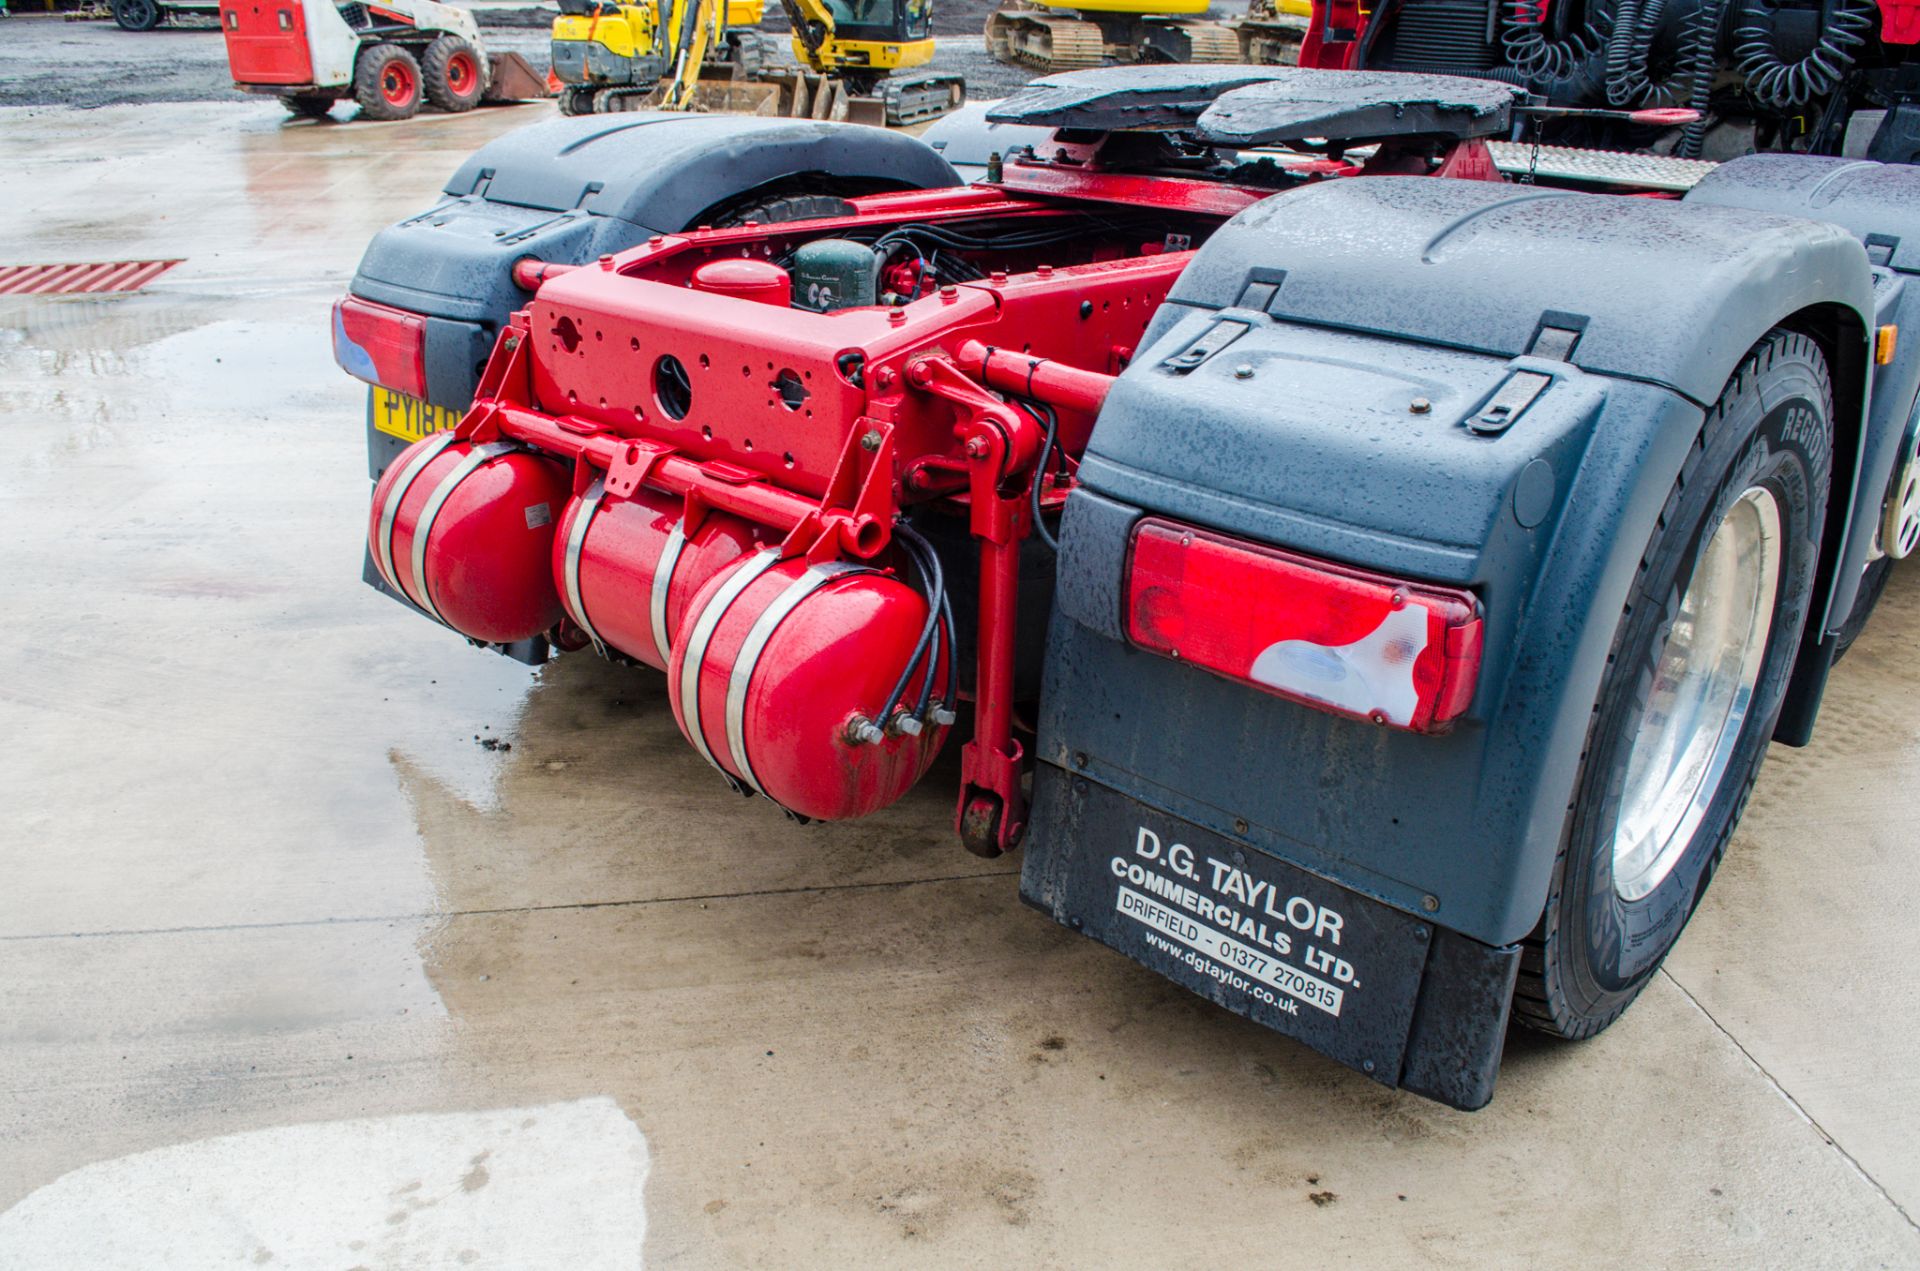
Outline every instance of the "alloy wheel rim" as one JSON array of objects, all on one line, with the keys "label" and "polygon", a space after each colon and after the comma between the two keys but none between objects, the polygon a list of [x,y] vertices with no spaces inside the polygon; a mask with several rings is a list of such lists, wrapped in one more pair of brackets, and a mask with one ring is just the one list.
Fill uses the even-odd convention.
[{"label": "alloy wheel rim", "polygon": [[404,66],[395,63],[387,65],[382,77],[383,94],[389,103],[398,105],[410,100],[413,92],[412,78]]},{"label": "alloy wheel rim", "polygon": [[1654,683],[1633,738],[1612,846],[1613,880],[1617,896],[1629,902],[1645,898],[1667,878],[1692,839],[1722,783],[1749,712],[1770,635],[1781,566],[1781,520],[1778,502],[1768,489],[1756,485],[1744,491],[1715,528],[1700,559],[1656,662]]}]

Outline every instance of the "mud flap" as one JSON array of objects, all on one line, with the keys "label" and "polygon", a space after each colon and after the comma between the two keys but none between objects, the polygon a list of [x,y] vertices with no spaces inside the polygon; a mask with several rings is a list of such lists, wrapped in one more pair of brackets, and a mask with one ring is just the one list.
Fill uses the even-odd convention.
[{"label": "mud flap", "polygon": [[1519,956],[1518,946],[1488,947],[1339,886],[1270,855],[1161,812],[1101,784],[1042,763],[1035,775],[1035,804],[1020,893],[1028,903],[1217,1004],[1300,1041],[1388,1086],[1403,1087],[1463,1110],[1479,1108],[1491,1098]]}]

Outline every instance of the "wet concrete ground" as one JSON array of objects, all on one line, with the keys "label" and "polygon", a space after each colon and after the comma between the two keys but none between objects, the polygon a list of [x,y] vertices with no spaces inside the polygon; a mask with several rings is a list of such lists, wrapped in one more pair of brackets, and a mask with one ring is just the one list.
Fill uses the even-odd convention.
[{"label": "wet concrete ground", "polygon": [[[246,101],[249,96],[233,87],[221,32],[214,20],[186,14],[150,32],[127,32],[110,21],[68,21],[57,15],[28,14],[0,20],[0,106],[82,107],[169,102]],[[974,98],[996,97],[1031,78],[1028,72],[998,63],[986,55],[980,33],[984,5],[974,4],[975,13],[943,22],[932,70],[963,75]],[[477,5],[488,51],[521,53],[543,75],[550,64],[550,38],[535,9]],[[763,28],[770,33],[787,29],[778,4],[771,4]],[[789,61],[783,37],[775,37],[773,55]],[[350,102],[335,107],[342,119],[354,112]]]},{"label": "wet concrete ground", "polygon": [[358,582],[366,493],[359,389],[330,365],[325,313],[374,229],[420,207],[466,151],[548,106],[388,125],[291,126],[268,104],[0,112],[13,207],[0,232],[0,261],[186,257],[143,296],[0,303],[0,1172],[0,1266],[539,1266],[628,1265],[641,1238],[653,1265],[1920,1266],[1919,926],[1912,818],[1920,769],[1920,570],[1897,575],[1880,615],[1835,677],[1816,748],[1773,753],[1725,867],[1670,964],[1619,1026],[1578,1048],[1515,1038],[1492,1107],[1471,1116],[1392,1092],[1198,1000],[1017,904],[1013,864],[966,857],[948,831],[950,771],[871,822],[801,829],[727,793],[675,731],[659,678],[574,656],[535,673],[439,633]]}]

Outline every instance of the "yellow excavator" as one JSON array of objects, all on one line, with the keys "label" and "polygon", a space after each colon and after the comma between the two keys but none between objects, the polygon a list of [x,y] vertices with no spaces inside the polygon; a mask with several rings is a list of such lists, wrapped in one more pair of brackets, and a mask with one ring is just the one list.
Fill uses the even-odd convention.
[{"label": "yellow excavator", "polygon": [[1310,11],[1310,0],[1253,0],[1246,17],[1229,25],[1203,20],[1210,0],[1010,0],[988,16],[984,34],[989,52],[1000,61],[1051,72],[1127,62],[1294,63]]},{"label": "yellow excavator", "polygon": [[552,31],[552,70],[562,86],[560,106],[567,115],[642,109],[699,110],[828,119],[898,126],[938,117],[965,103],[964,78],[950,74],[899,75],[932,60],[931,0],[780,0],[791,24],[794,66],[776,65],[769,37],[753,29],[764,17],[764,0],[562,0]]}]

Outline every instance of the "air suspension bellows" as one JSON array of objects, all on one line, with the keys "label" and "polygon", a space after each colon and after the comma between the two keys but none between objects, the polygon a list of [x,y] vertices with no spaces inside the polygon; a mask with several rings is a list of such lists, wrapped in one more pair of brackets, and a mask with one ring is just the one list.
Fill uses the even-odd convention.
[{"label": "air suspension bellows", "polygon": [[416,442],[396,458],[376,484],[370,516],[369,545],[380,574],[387,583],[425,611],[471,639],[509,644],[547,632],[562,614],[550,567],[555,517],[570,496],[567,474],[559,464],[506,442],[477,444],[456,440],[449,431]]},{"label": "air suspension bellows", "polygon": [[[920,779],[937,754],[947,728],[933,723],[913,735],[885,725],[897,703],[886,700],[914,655],[929,614],[928,601],[905,582],[870,567],[837,561],[810,565],[763,549],[712,579],[695,598],[674,643],[669,671],[670,696],[678,724],[697,750],[731,777],[802,817],[833,820],[864,816],[896,802]],[[901,698],[909,705],[921,695],[924,675],[934,675],[933,698],[946,692],[944,665],[931,657],[908,681]]]},{"label": "air suspension bellows", "polygon": [[747,520],[720,513],[708,513],[690,535],[685,531],[684,499],[639,487],[627,498],[612,497],[598,480],[567,506],[554,540],[553,572],[566,613],[595,643],[664,670],[673,640],[694,595],[717,573],[758,546],[758,531]]}]

